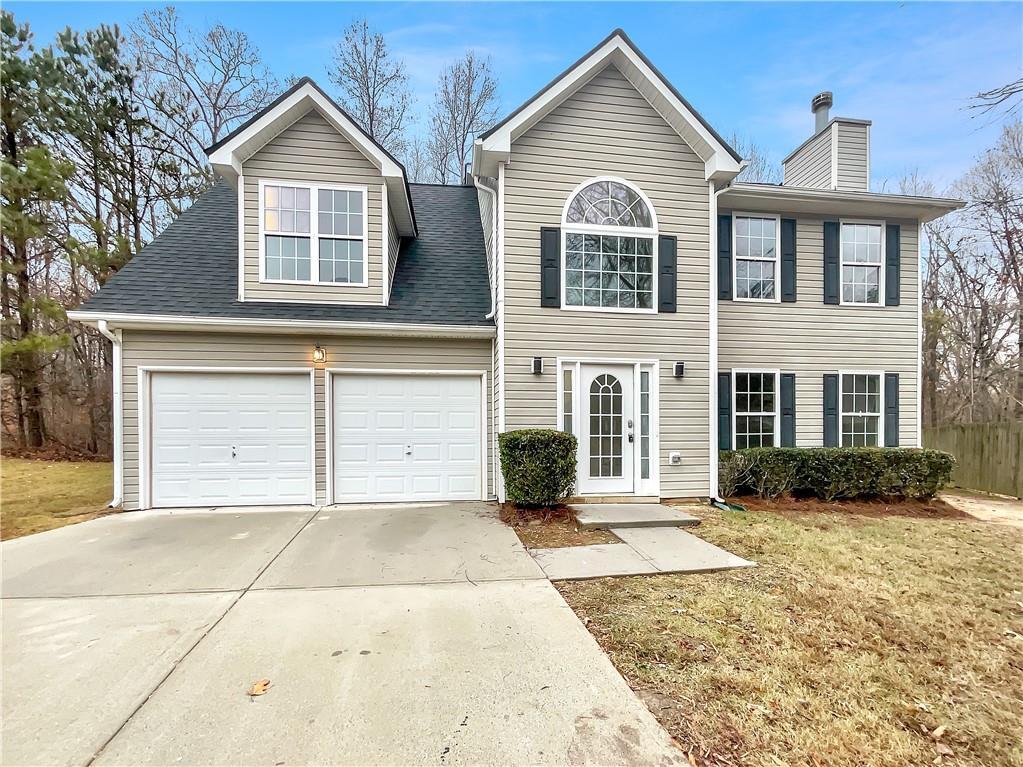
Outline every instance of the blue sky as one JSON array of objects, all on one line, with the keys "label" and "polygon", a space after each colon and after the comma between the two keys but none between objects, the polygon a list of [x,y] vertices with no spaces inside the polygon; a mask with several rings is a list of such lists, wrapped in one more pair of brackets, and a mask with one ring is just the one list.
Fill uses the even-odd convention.
[{"label": "blue sky", "polygon": [[[277,75],[309,75],[330,91],[327,73],[334,45],[351,18],[364,15],[408,65],[421,114],[426,112],[439,70],[469,47],[491,56],[499,78],[502,113],[512,110],[615,28],[620,26],[720,133],[750,136],[777,162],[811,133],[810,98],[819,90],[835,92],[835,115],[872,119],[873,185],[893,190],[902,174],[917,168],[941,189],[968,168],[975,156],[992,144],[1001,126],[998,118],[978,117],[967,108],[971,94],[1010,82],[1023,70],[1023,4],[1019,3],[488,3],[365,3],[183,2],[176,6],[185,21],[198,27],[217,22],[246,31]],[[40,44],[68,25],[80,30],[104,22],[128,26],[146,7],[160,7],[163,3],[59,3],[7,2],[17,19],[30,21]]]}]

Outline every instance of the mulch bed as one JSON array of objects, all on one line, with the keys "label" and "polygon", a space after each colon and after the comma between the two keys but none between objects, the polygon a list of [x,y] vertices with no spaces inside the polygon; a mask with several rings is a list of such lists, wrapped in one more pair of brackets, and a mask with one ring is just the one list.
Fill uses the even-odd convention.
[{"label": "mulch bed", "polygon": [[617,543],[618,539],[606,530],[589,530],[579,528],[571,511],[565,506],[542,509],[521,509],[510,503],[506,503],[501,505],[500,514],[501,520],[512,527],[526,548],[555,548],[610,543]]},{"label": "mulch bed", "polygon": [[887,500],[882,499],[825,501],[814,498],[797,498],[785,496],[773,499],[765,499],[753,496],[745,496],[729,499],[733,503],[741,504],[751,511],[811,513],[833,513],[851,515],[881,517],[896,516],[937,519],[947,518],[972,519],[970,515],[937,498],[925,500],[909,499]]}]

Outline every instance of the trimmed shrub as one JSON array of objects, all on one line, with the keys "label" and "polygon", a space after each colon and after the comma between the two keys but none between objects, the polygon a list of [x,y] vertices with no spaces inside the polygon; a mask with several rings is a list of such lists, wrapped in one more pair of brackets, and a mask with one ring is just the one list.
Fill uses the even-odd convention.
[{"label": "trimmed shrub", "polygon": [[544,507],[556,505],[571,495],[576,480],[576,458],[577,440],[574,435],[551,429],[523,429],[502,433],[498,435],[502,471],[507,495],[509,499],[518,505],[529,507]]},{"label": "trimmed shrub", "polygon": [[[911,448],[755,448],[721,453],[719,481],[722,492],[733,486],[736,493],[746,492],[769,498],[789,492],[797,495],[817,497],[826,500],[861,498],[929,498],[949,483],[955,460],[951,455],[940,451]],[[737,465],[744,465],[744,470],[739,479],[735,478]]]}]

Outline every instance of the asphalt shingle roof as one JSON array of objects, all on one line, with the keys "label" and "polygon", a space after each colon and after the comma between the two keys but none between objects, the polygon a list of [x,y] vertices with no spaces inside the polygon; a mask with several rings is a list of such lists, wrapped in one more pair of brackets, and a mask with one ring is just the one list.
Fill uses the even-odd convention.
[{"label": "asphalt shingle roof", "polygon": [[355,322],[416,323],[471,326],[494,324],[485,318],[491,307],[483,233],[475,187],[410,184],[420,236],[403,241],[393,280],[390,304],[360,306],[323,303],[263,303],[237,300],[238,258],[237,193],[228,185],[220,182],[173,222],[81,307],[83,311],[259,319],[330,320]]}]

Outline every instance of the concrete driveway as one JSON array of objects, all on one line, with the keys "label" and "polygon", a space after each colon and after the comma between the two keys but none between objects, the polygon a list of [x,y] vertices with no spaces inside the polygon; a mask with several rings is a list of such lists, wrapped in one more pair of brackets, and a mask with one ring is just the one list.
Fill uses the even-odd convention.
[{"label": "concrete driveway", "polygon": [[[3,543],[3,765],[131,765],[468,764],[685,764],[683,758],[490,505],[468,503],[429,506],[127,513]],[[268,694],[250,699],[245,691],[262,677],[273,682]]]}]

